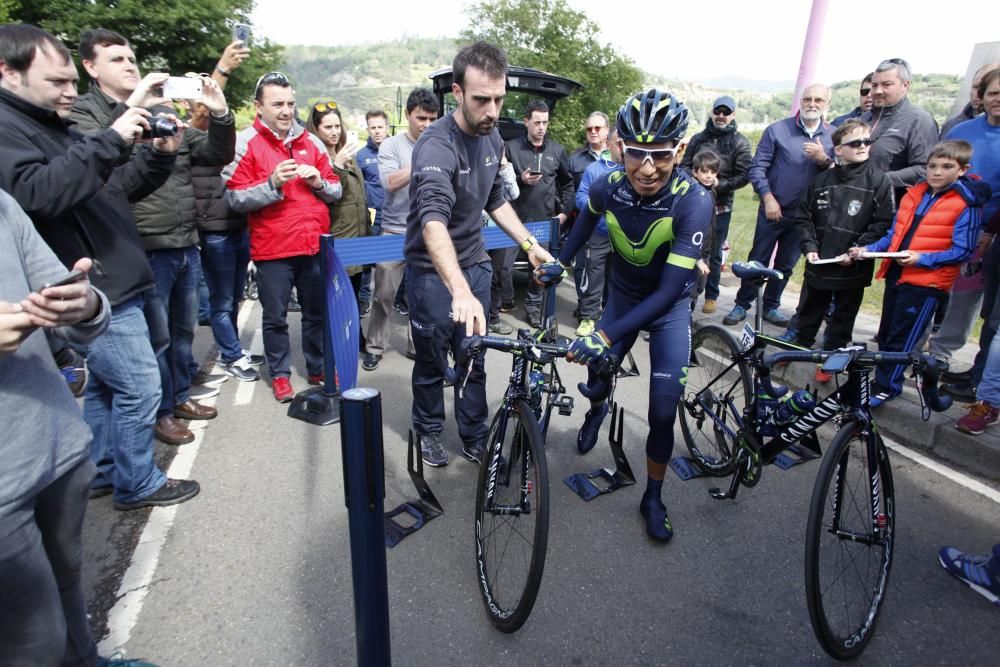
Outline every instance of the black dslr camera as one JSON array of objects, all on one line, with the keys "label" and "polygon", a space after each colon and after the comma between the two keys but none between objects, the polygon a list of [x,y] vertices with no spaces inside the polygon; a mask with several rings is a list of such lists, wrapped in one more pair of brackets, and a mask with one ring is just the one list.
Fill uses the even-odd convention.
[{"label": "black dslr camera", "polygon": [[149,129],[144,129],[142,135],[142,139],[151,139],[171,137],[177,133],[177,126],[170,119],[162,117],[153,117],[149,119]]}]

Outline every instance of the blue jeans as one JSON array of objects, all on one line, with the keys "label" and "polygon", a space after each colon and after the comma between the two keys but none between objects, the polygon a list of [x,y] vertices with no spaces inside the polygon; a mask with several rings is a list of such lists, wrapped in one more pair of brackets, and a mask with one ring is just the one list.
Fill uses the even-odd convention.
[{"label": "blue jeans", "polygon": [[262,309],[262,329],[265,354],[271,378],[290,376],[290,356],[287,317],[287,306],[293,284],[297,290],[298,300],[302,308],[301,317],[302,348],[306,363],[307,375],[320,375],[323,371],[323,331],[322,300],[324,296],[319,253],[311,256],[303,255],[256,262],[259,299]]},{"label": "blue jeans", "polygon": [[[410,306],[409,314],[415,357],[412,375],[412,420],[417,435],[441,434],[445,417],[444,392],[444,374],[449,362],[449,351],[455,352],[465,335],[465,325],[455,325],[451,318],[451,295],[436,271],[419,270],[409,267],[407,271],[407,295]],[[475,363],[464,391],[464,398],[458,399],[458,385],[453,389],[455,398],[455,416],[460,437],[465,444],[473,445],[487,438],[489,410],[486,403],[484,359],[480,356]],[[489,260],[462,270],[473,293],[482,305],[485,313],[489,313],[492,268]]]},{"label": "blue jeans", "polygon": [[34,496],[0,517],[0,591],[4,592],[0,605],[0,653],[2,664],[31,665],[80,665],[97,664],[97,648],[90,630],[81,578],[83,549],[81,538],[89,485],[94,473],[93,463],[85,459]]},{"label": "blue jeans", "polygon": [[85,395],[83,415],[94,436],[91,445],[91,458],[99,470],[92,486],[96,488],[113,486],[115,500],[127,503],[143,499],[161,488],[167,479],[153,462],[154,427],[161,398],[160,376],[143,309],[143,297],[137,297],[112,308],[110,326],[105,333],[93,341],[86,350],[89,378]]},{"label": "blue jeans", "polygon": [[174,406],[188,402],[194,363],[192,349],[198,313],[198,289],[201,273],[200,253],[195,245],[187,248],[155,250],[146,253],[154,275],[155,287],[147,297],[145,312],[160,371],[162,391],[162,399],[157,417],[172,415]]},{"label": "blue jeans", "polygon": [[[764,266],[768,265],[776,243],[778,247],[775,257],[773,268],[783,273],[784,279],[780,281],[772,280],[768,281],[763,298],[764,303],[759,305],[765,313],[780,306],[781,296],[793,269],[801,256],[799,231],[793,221],[787,216],[777,222],[769,220],[765,216],[763,204],[760,204],[758,213],[753,244],[748,260],[760,262]],[[756,298],[756,288],[751,281],[743,281],[735,299],[735,304],[747,310]]]},{"label": "blue jeans", "polygon": [[717,300],[720,293],[720,282],[722,259],[722,248],[727,238],[731,220],[732,211],[716,214],[714,244],[709,261],[709,272],[705,284],[705,300]]},{"label": "blue jeans", "polygon": [[210,315],[212,332],[223,362],[229,363],[242,357],[242,347],[238,335],[237,318],[245,284],[249,257],[249,242],[247,233],[244,229],[221,232],[205,232],[202,250],[203,273],[209,288]]},{"label": "blue jeans", "polygon": [[992,407],[1000,406],[1000,337],[994,336],[987,354],[981,380],[978,385],[976,395],[978,400],[988,402]]}]

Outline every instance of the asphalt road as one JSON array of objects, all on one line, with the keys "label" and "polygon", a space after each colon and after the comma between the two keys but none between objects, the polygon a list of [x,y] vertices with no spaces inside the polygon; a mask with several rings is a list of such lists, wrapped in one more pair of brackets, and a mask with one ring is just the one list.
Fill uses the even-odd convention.
[{"label": "asphalt road", "polygon": [[[518,633],[505,636],[490,625],[477,590],[472,538],[476,467],[461,458],[454,421],[446,423],[445,441],[453,462],[426,475],[446,512],[387,553],[392,651],[396,664],[804,664],[831,663],[813,637],[805,602],[803,560],[806,517],[817,461],[783,471],[768,466],[759,485],[732,501],[716,501],[706,493],[711,480],[682,481],[669,472],[664,494],[677,535],[667,546],[651,543],[645,536],[637,508],[643,482],[585,504],[560,481],[564,476],[613,464],[605,439],[584,458],[575,453],[575,434],[585,409],[580,405],[571,417],[554,416],[546,446],[551,480],[551,524],[544,580],[532,616]],[[338,426],[318,427],[288,418],[264,382],[248,384],[230,380],[215,401],[221,416],[207,424],[194,445],[157,451],[176,476],[187,471],[203,485],[200,496],[178,507],[122,513],[111,510],[110,496],[91,502],[87,520],[85,581],[94,624],[105,652],[115,648],[162,665],[326,665],[355,663],[352,579]],[[937,548],[947,543],[984,551],[1000,538],[1000,504],[903,457],[893,454],[898,533],[889,589],[875,636],[860,664],[996,664],[1000,649],[1000,611],[945,574],[936,561]],[[383,403],[387,510],[417,495],[405,471],[411,364],[404,356],[404,319],[396,315],[390,349],[377,372],[361,372],[360,385],[379,389]],[[625,452],[642,478],[649,366],[644,342],[634,348],[642,377],[621,380],[617,396],[625,408]],[[509,356],[492,351],[488,357],[488,393],[491,406],[498,405],[510,364]],[[254,305],[243,330],[243,345],[259,349],[259,306]],[[291,315],[296,389],[306,388],[295,315]],[[570,322],[570,287],[562,287],[559,305],[560,320]],[[581,368],[563,364],[563,378],[571,388],[584,376]],[[210,332],[199,329],[197,352],[207,358],[211,351]],[[678,428],[676,454],[685,452]]]}]

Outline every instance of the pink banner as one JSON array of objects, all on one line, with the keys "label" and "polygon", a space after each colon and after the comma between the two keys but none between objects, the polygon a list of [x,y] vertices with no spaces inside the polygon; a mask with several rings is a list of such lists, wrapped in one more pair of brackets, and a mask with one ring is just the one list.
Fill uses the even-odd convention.
[{"label": "pink banner", "polygon": [[813,0],[797,78],[792,103],[790,114],[794,116],[799,110],[801,96],[804,89],[814,81],[815,66],[821,46],[826,13],[829,0]]}]

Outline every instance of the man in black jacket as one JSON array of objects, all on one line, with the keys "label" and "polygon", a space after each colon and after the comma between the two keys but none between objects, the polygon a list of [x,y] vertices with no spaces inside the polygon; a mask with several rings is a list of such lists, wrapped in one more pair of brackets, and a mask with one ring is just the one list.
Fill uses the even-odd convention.
[{"label": "man in black jacket", "polygon": [[713,313],[716,309],[716,304],[720,291],[719,286],[722,261],[722,248],[728,234],[733,208],[734,192],[748,184],[747,174],[752,158],[750,144],[747,138],[738,131],[735,119],[736,103],[732,96],[721,96],[715,100],[705,129],[692,137],[680,165],[690,171],[695,156],[701,148],[708,147],[718,154],[721,160],[716,191],[716,213],[714,242],[709,261],[709,273],[706,279],[705,296],[702,312]]},{"label": "man in black jacket", "polygon": [[[145,312],[160,371],[162,394],[155,430],[156,437],[168,444],[181,445],[194,441],[194,433],[179,419],[210,419],[216,416],[216,409],[191,400],[189,393],[194,365],[192,348],[198,313],[198,286],[202,277],[192,173],[193,165],[221,167],[231,162],[235,154],[235,125],[224,96],[217,82],[207,76],[199,78],[203,93],[200,101],[209,111],[208,132],[191,128],[186,130],[170,179],[152,195],[131,206],[154,277],[155,288],[147,295]],[[122,35],[106,29],[86,30],[81,36],[79,51],[84,67],[92,80],[90,92],[80,97],[74,105],[71,118],[81,132],[91,134],[107,128],[131,106],[145,106],[156,114],[170,111],[166,105],[151,106],[168,75],[154,73],[139,82],[135,56],[129,43]]]},{"label": "man in black jacket", "polygon": [[[518,217],[525,222],[535,222],[557,216],[562,225],[574,207],[574,185],[565,150],[562,145],[548,138],[549,108],[543,100],[532,100],[527,106],[525,114],[526,135],[521,138],[509,141],[507,145],[508,157],[518,176],[520,195],[513,205]],[[533,328],[541,324],[542,287],[533,281],[529,285],[525,300],[526,319]],[[510,265],[515,260],[513,256],[509,258]]]},{"label": "man in black jacket", "polygon": [[112,306],[111,322],[107,332],[88,346],[87,357],[90,376],[84,404],[84,417],[94,434],[90,453],[98,468],[90,496],[114,492],[115,507],[122,510],[182,502],[198,494],[198,482],[167,479],[153,462],[153,429],[160,398],[159,374],[143,312],[145,293],[153,287],[153,277],[127,203],[149,195],[166,181],[175,162],[182,131],[173,137],[157,139],[130,157],[131,147],[148,126],[149,111],[130,107],[108,128],[89,138],[78,133],[66,121],[77,95],[78,76],[68,51],[57,38],[31,25],[0,25],[0,185],[19,202],[41,235],[63,263],[70,267],[81,257],[92,257],[91,283],[106,294]]}]

